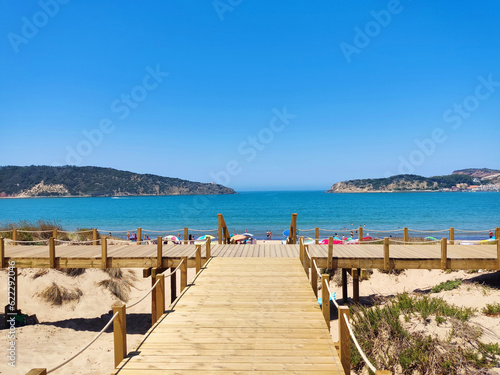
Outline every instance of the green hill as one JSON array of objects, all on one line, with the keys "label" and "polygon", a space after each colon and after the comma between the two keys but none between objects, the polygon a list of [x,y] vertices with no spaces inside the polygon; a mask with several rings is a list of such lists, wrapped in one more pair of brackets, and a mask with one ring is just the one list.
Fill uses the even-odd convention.
[{"label": "green hill", "polygon": [[0,170],[0,196],[7,197],[65,196],[120,196],[143,195],[185,195],[208,194],[236,194],[233,189],[213,183],[202,183],[189,181],[176,178],[165,177],[149,174],[139,174],[110,168],[65,166],[60,167],[40,166],[2,166]]},{"label": "green hill", "polygon": [[441,189],[450,189],[458,184],[463,184],[472,185],[474,180],[473,176],[466,174],[457,174],[429,177],[405,174],[406,175],[398,175],[386,178],[368,179],[362,179],[352,180],[335,183],[327,192],[331,193],[340,192],[368,192],[379,191],[383,192],[398,191],[437,191]]}]

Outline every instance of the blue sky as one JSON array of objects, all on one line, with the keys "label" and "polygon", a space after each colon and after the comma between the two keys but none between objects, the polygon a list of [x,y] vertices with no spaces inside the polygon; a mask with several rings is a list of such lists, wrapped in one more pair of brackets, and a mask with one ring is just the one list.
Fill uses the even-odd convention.
[{"label": "blue sky", "polygon": [[0,121],[2,139],[0,165],[62,164],[93,165],[207,182],[219,182],[239,190],[280,190],[327,189],[334,182],[348,179],[376,177],[409,172],[428,176],[446,174],[456,169],[472,167],[500,168],[499,126],[500,112],[500,3],[496,1],[336,1],[265,1],[261,0],[171,1],[85,1],[79,0],[3,1],[0,5]]}]

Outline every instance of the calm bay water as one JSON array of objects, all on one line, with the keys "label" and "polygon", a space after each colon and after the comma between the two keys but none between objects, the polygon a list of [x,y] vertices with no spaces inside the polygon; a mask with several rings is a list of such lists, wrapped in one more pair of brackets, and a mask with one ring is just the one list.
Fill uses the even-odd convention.
[{"label": "calm bay water", "polygon": [[[124,197],[116,198],[56,198],[0,199],[0,224],[22,220],[36,221],[40,219],[56,220],[67,229],[96,227],[105,231],[120,230],[130,230],[140,227],[150,230],[169,230],[186,227],[197,229],[217,229],[217,213],[222,213],[231,232],[242,232],[246,230],[264,239],[266,230],[272,230],[274,238],[281,238],[283,230],[289,228],[291,213],[298,212],[298,227],[305,229],[317,227],[327,229],[340,230],[345,227],[349,229],[364,225],[369,229],[385,230],[406,227],[423,230],[444,229],[451,227],[467,230],[484,230],[500,226],[500,194],[492,192],[464,193],[392,193],[328,194],[317,191],[300,192],[247,192],[235,195],[205,196]],[[475,237],[486,238],[485,233]],[[314,232],[302,232],[308,236]]]}]

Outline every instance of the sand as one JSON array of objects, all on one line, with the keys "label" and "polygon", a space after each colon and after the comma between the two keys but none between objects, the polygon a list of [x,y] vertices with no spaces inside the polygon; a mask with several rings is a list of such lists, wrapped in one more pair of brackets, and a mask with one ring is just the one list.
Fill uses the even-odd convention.
[{"label": "sand", "polygon": [[[40,325],[16,328],[17,344],[17,363],[15,368],[9,367],[5,355],[0,356],[0,374],[24,374],[32,368],[39,367],[50,368],[60,363],[75,353],[95,336],[103,327],[111,316],[108,312],[113,304],[118,301],[109,291],[97,286],[97,282],[110,278],[104,271],[94,269],[88,270],[80,277],[73,278],[54,270],[33,280],[33,276],[39,270],[21,269],[19,279],[19,306],[24,313],[37,315]],[[463,271],[447,273],[437,270],[408,270],[399,276],[383,274],[376,270],[369,280],[360,283],[360,295],[362,299],[371,296],[389,296],[404,292],[412,292],[416,290],[427,290],[443,281],[459,278],[464,280],[462,286],[456,290],[435,294],[454,304],[478,309],[478,313],[471,321],[481,327],[484,332],[482,340],[486,342],[500,342],[500,317],[486,317],[479,312],[488,303],[500,303],[500,274],[487,272],[470,274]],[[112,332],[111,329],[82,354],[54,374],[109,374],[113,369],[113,341]],[[129,351],[134,349],[150,326],[150,317],[151,301],[149,297],[129,311],[127,322],[128,330],[127,338]],[[52,281],[69,289],[80,288],[84,294],[78,303],[72,302],[59,306],[52,306],[41,299],[38,295]],[[142,270],[124,270],[134,286],[130,294],[130,304],[138,299],[150,288],[150,279],[142,279]],[[0,348],[4,354],[7,348],[7,330],[3,330]],[[337,341],[338,324],[335,319],[332,323],[332,338]],[[2,271],[0,275],[0,283],[5,286],[7,282],[6,272]],[[340,288],[332,281],[332,289],[341,297]],[[194,269],[189,269],[189,280],[194,276]],[[167,281],[167,297],[170,289]],[[130,279],[133,273],[136,280]],[[350,286],[349,293],[353,293]]]}]

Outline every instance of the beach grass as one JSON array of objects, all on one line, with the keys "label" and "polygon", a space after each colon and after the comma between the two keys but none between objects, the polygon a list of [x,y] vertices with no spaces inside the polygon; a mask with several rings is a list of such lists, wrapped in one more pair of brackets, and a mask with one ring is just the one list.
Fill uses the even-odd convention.
[{"label": "beach grass", "polygon": [[[499,352],[498,344],[486,344],[480,341],[481,330],[468,322],[477,310],[471,308],[461,307],[448,303],[441,298],[403,293],[386,300],[383,305],[366,306],[354,305],[350,308],[356,337],[367,356],[378,369],[386,369],[402,374],[435,373],[443,374],[476,373],[482,369],[489,368],[497,364]],[[352,369],[357,373],[366,373],[365,365],[356,348],[351,346]],[[431,326],[440,333],[430,335],[423,328]]]}]

